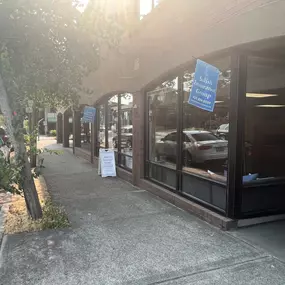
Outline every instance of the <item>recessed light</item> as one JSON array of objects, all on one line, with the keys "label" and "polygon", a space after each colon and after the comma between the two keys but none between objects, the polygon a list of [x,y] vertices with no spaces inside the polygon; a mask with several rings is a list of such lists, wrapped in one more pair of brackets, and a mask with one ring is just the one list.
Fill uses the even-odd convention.
[{"label": "recessed light", "polygon": [[285,105],[256,105],[256,107],[267,108],[284,108],[285,106]]},{"label": "recessed light", "polygon": [[279,95],[275,94],[267,94],[251,93],[247,93],[246,96],[248,98],[260,98],[275,97]]},{"label": "recessed light", "polygon": [[225,102],[223,101],[215,101],[216,104]]}]

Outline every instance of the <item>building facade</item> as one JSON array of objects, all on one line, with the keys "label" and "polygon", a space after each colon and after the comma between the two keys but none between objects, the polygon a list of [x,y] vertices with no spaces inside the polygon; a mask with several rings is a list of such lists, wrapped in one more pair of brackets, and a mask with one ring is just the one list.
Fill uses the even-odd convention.
[{"label": "building facade", "polygon": [[[135,31],[130,31],[121,45],[120,52],[114,51],[95,73],[85,80],[84,84],[94,90],[93,104],[97,109],[96,123],[90,127],[91,139],[89,149],[83,145],[80,139],[76,140],[79,135],[80,114],[74,116],[74,152],[83,153],[93,162],[97,160],[99,147],[115,149],[119,175],[136,185],[149,190],[175,204],[195,213],[205,219],[223,227],[225,221],[234,221],[267,216],[285,214],[284,190],[285,186],[285,168],[283,164],[285,156],[285,77],[285,21],[282,14],[285,9],[285,2],[281,0],[237,1],[219,0],[213,5],[212,1],[163,0],[148,16],[143,19]],[[192,87],[197,57],[218,68],[220,72],[214,112],[208,112],[188,104],[189,93]],[[68,145],[63,133],[63,144]]]}]

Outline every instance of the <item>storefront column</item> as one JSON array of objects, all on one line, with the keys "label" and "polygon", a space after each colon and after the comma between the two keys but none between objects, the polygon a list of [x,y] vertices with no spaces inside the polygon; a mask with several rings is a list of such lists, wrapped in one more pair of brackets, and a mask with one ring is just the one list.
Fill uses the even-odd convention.
[{"label": "storefront column", "polygon": [[91,145],[90,156],[90,160],[92,164],[94,163],[95,149],[95,132],[96,134],[95,129],[96,123],[93,122],[91,125],[90,141]]},{"label": "storefront column", "polygon": [[230,99],[229,122],[230,122],[229,129],[229,146],[228,144],[229,151],[228,170],[227,205],[226,213],[229,218],[239,218],[241,212],[243,183],[242,180],[243,175],[244,141],[245,115],[246,113],[246,91],[247,69],[247,58],[245,55],[233,54],[231,58],[231,76]]},{"label": "storefront column", "polygon": [[69,124],[69,119],[70,115],[69,111],[65,111],[63,115],[63,147],[64,147],[68,148],[69,146],[69,137],[70,133]]},{"label": "storefront column", "polygon": [[138,186],[140,178],[144,178],[144,156],[145,124],[145,119],[144,115],[145,111],[145,102],[144,93],[145,92],[141,91],[133,94],[133,140],[132,144],[133,148],[133,167],[132,171],[133,175],[133,184]]},{"label": "storefront column", "polygon": [[122,162],[122,158],[121,153],[122,149],[121,140],[122,122],[121,104],[121,100],[122,96],[121,93],[118,97],[118,122],[117,127],[118,141],[117,145],[118,159],[117,164],[120,166]]},{"label": "storefront column", "polygon": [[80,110],[74,110],[73,113],[73,144],[74,148],[77,147],[81,147],[81,114]]},{"label": "storefront column", "polygon": [[94,157],[96,153],[97,135],[97,122],[98,114],[97,116],[98,110],[98,108],[97,108],[95,117],[94,122],[91,123],[90,138],[91,149],[90,150],[90,160],[93,165],[94,162]]},{"label": "storefront column", "polygon": [[[99,153],[97,149],[98,149],[98,145],[100,148],[100,144],[98,139],[99,133],[99,122],[98,124],[96,120],[93,124],[93,137],[94,151],[93,155],[95,156],[99,156]],[[99,118],[99,116],[97,116],[97,112],[98,108],[96,111],[96,118]]]},{"label": "storefront column", "polygon": [[60,113],[58,114],[57,115],[56,131],[57,139],[57,144],[61,144],[63,141],[63,115]]},{"label": "storefront column", "polygon": [[108,149],[109,147],[109,131],[108,133],[109,127],[109,115],[108,100],[107,100],[104,105],[105,119],[105,148]]}]

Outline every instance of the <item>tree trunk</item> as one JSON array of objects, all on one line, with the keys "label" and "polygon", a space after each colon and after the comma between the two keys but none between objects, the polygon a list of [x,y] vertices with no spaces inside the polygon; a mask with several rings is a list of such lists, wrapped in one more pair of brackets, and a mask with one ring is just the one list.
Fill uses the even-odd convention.
[{"label": "tree trunk", "polygon": [[[33,111],[31,117],[31,137],[30,142],[31,150],[33,149],[33,150],[37,149],[37,139],[35,135],[36,128],[37,124],[36,111],[35,107],[33,107]],[[37,154],[33,151],[31,151],[30,160],[30,163],[32,168],[36,167],[36,160]]]},{"label": "tree trunk", "polygon": [[12,111],[9,104],[8,97],[2,78],[0,73],[0,107],[5,119],[6,128],[9,135],[11,141],[14,146],[15,154],[17,161],[22,160],[24,165],[22,170],[23,176],[24,181],[23,186],[24,193],[27,209],[30,215],[34,219],[38,219],[42,217],[42,210],[40,205],[38,196],[32,175],[31,168],[27,155],[23,137],[22,137],[20,141],[15,138],[13,125],[12,122],[13,114],[12,116]]}]

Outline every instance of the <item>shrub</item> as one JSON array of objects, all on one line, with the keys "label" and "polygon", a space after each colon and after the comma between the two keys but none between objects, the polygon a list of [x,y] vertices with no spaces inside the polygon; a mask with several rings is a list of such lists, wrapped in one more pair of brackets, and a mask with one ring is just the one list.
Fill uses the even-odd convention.
[{"label": "shrub", "polygon": [[29,131],[29,121],[28,120],[24,120],[23,126],[24,132],[23,130],[24,134],[27,134]]},{"label": "shrub", "polygon": [[63,209],[61,207],[54,205],[50,198],[48,199],[43,207],[43,217],[41,221],[41,227],[43,230],[48,229],[56,229],[69,227],[69,223],[67,215]]},{"label": "shrub", "polygon": [[50,133],[49,131],[50,136],[56,136],[56,130],[50,130]]},{"label": "shrub", "polygon": [[5,191],[10,192],[14,194],[21,194],[22,192],[22,167],[14,163],[9,163],[2,153],[2,151],[0,151],[0,189],[4,189]]}]

